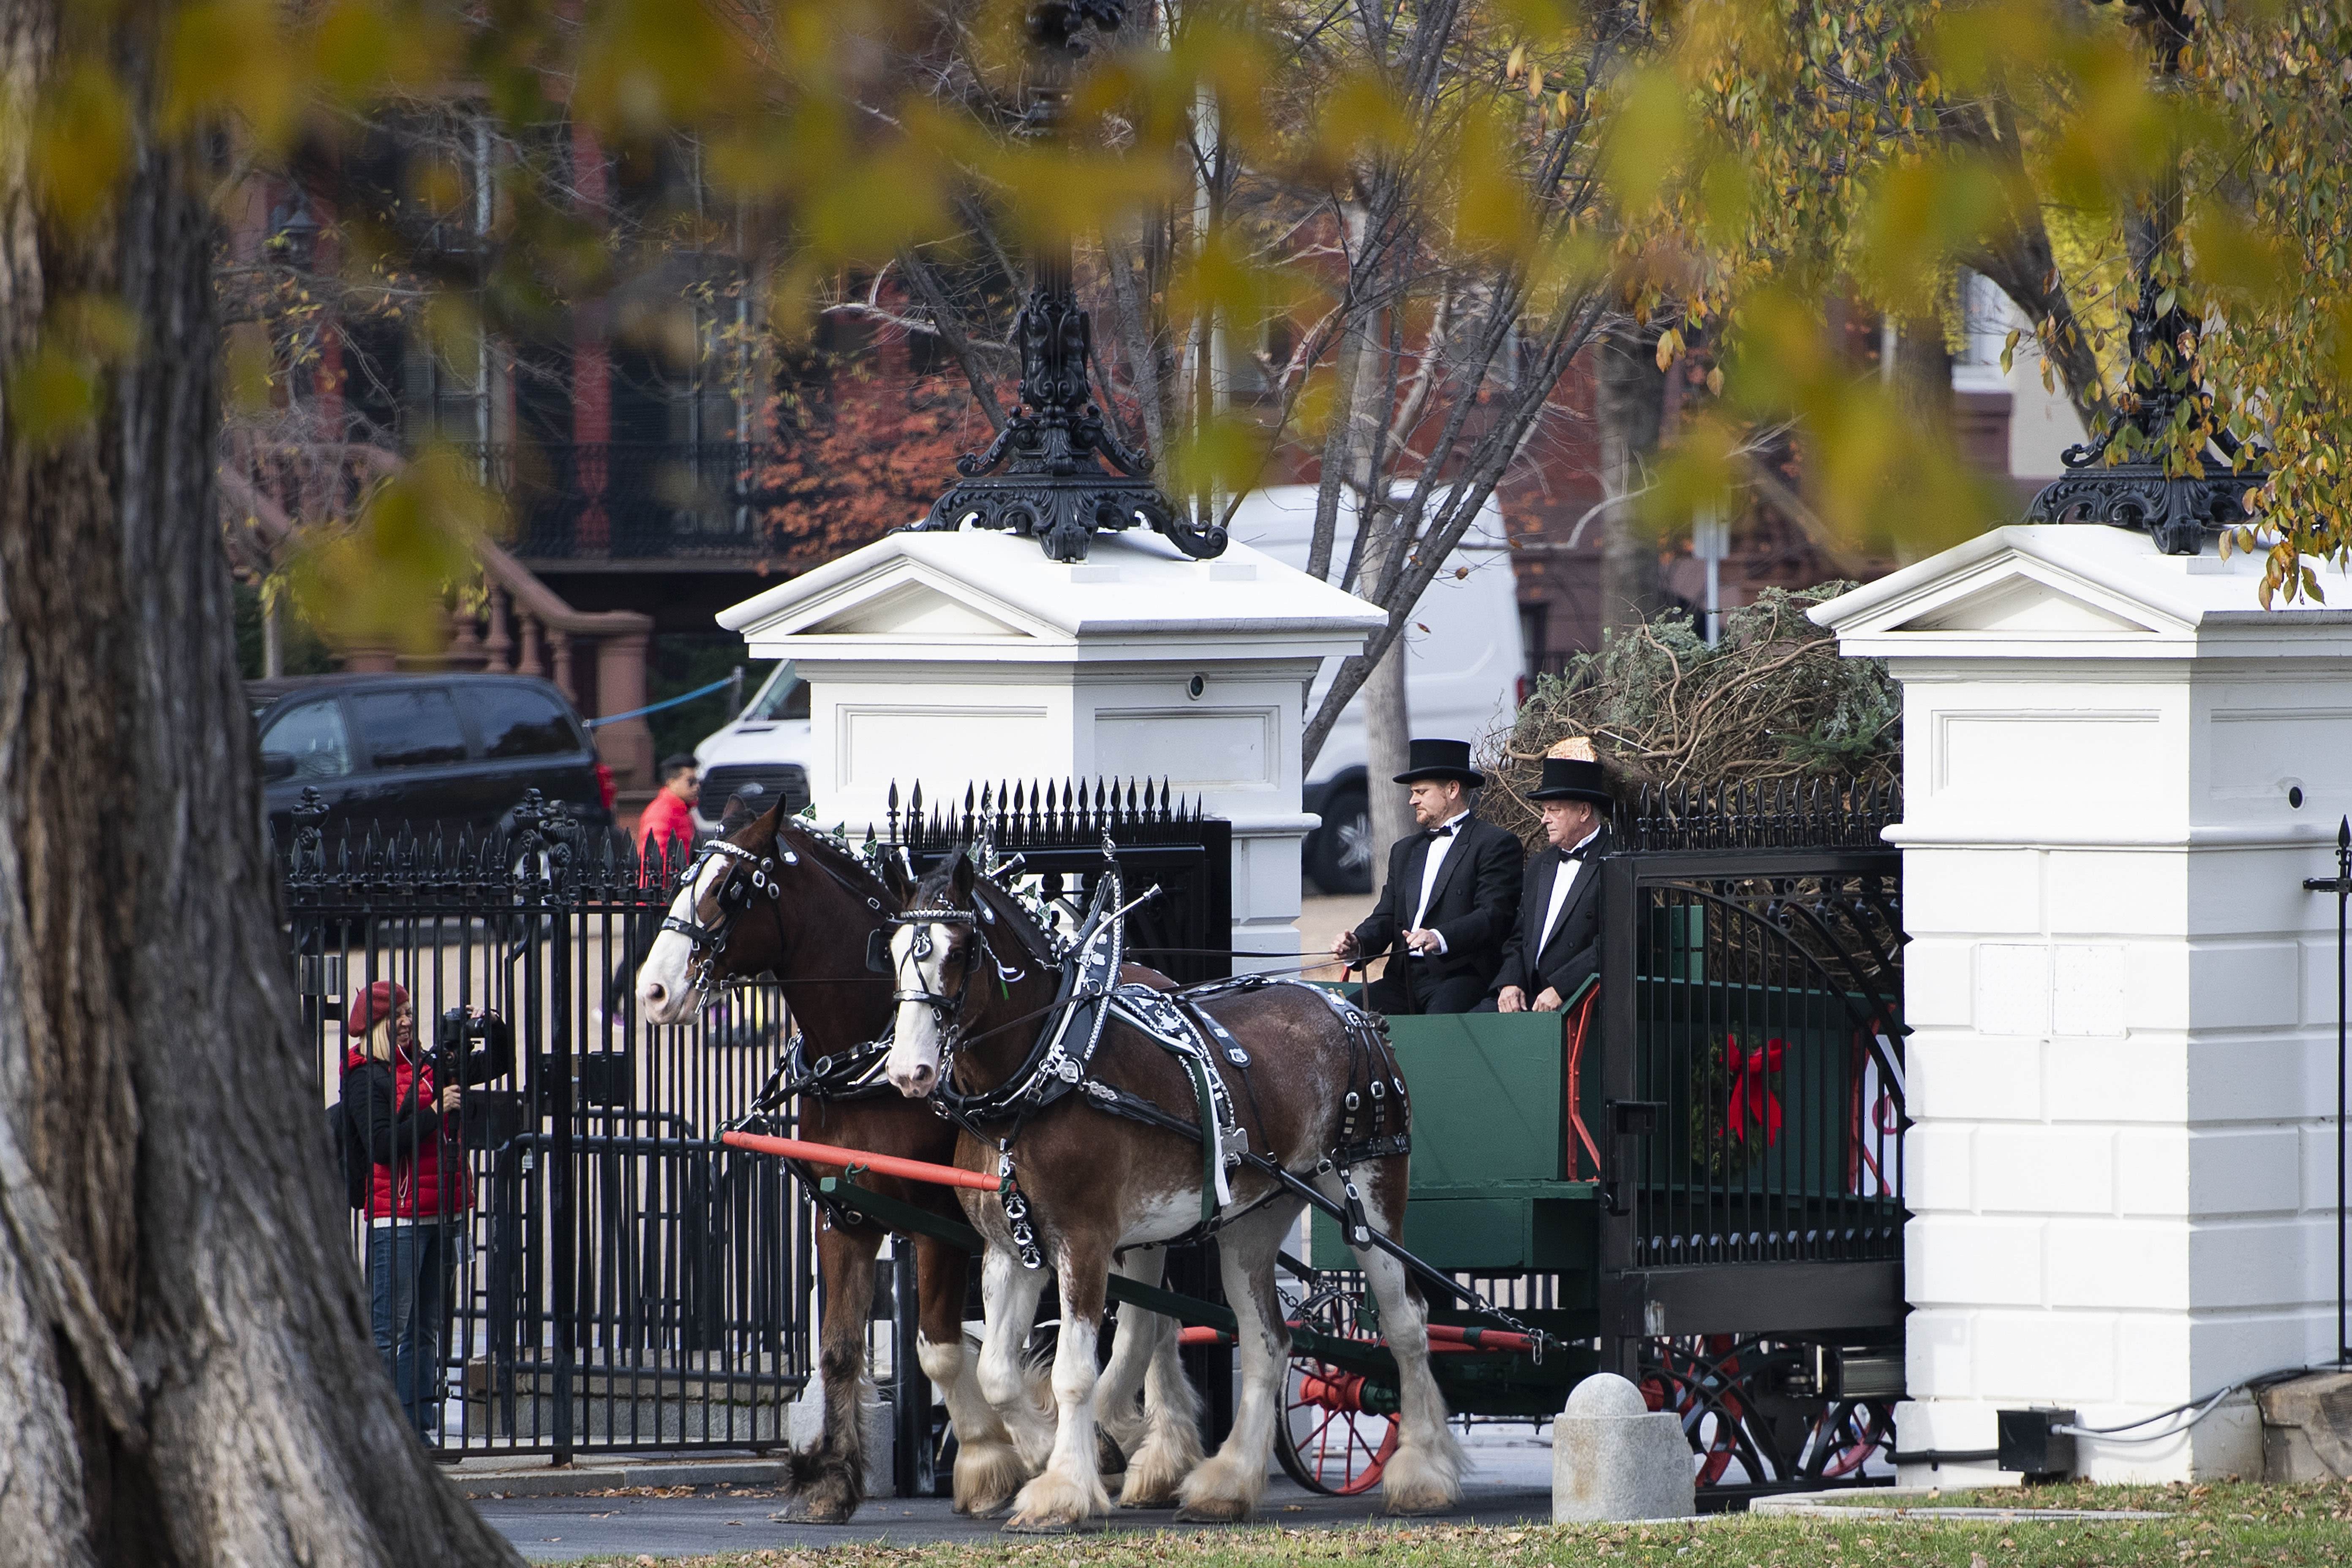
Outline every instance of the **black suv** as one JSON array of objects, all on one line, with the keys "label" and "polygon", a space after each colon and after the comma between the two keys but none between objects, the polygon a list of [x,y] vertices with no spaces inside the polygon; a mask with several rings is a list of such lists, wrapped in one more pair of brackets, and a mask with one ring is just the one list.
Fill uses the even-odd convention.
[{"label": "black suv", "polygon": [[579,717],[557,688],[543,679],[509,675],[342,675],[250,681],[246,686],[258,736],[269,824],[281,843],[290,840],[293,811],[306,787],[317,787],[330,810],[329,824],[373,822],[424,829],[497,826],[531,787],[590,826],[610,826],[609,778]]}]

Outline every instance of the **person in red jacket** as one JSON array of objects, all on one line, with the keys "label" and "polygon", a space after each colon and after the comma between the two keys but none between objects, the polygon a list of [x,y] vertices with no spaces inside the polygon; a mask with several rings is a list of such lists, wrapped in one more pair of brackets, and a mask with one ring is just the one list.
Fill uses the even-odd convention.
[{"label": "person in red jacket", "polygon": [[696,830],[692,809],[698,795],[698,768],[695,758],[681,752],[666,759],[661,766],[662,785],[642,812],[637,826],[640,862],[647,867],[665,859],[673,871],[682,867],[692,851]]},{"label": "person in red jacket", "polygon": [[[513,1037],[503,1020],[478,1016],[436,1053],[419,1047],[408,993],[392,981],[379,980],[352,1001],[346,1018],[346,1057],[341,1092],[350,1128],[371,1164],[366,1201],[367,1265],[374,1338],[405,1413],[422,1438],[431,1442],[442,1405],[442,1349],[446,1342],[455,1258],[474,1195],[459,1130],[462,1086],[501,1077],[512,1070]],[[483,1045],[467,1048],[478,1032]]]},{"label": "person in red jacket", "polygon": [[[698,832],[692,810],[699,793],[698,765],[692,755],[679,752],[663,761],[659,771],[664,784],[639,816],[636,832],[642,888],[657,889],[664,885],[663,869],[680,875],[691,861]],[[667,908],[655,906],[631,921],[625,933],[617,961],[614,963],[605,985],[604,1010],[611,1014],[629,1005],[634,994],[635,974],[659,934]]]}]

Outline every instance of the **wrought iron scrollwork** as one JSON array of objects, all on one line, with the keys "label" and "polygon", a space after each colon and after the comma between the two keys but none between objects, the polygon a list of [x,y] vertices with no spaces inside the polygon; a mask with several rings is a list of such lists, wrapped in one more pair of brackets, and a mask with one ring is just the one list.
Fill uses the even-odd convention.
[{"label": "wrought iron scrollwork", "polygon": [[[1207,559],[1223,552],[1227,533],[1214,523],[1196,524],[1150,480],[1151,460],[1118,439],[1096,400],[1090,380],[1092,352],[1090,320],[1075,298],[1066,241],[1035,257],[1036,282],[1014,321],[1021,358],[1020,406],[987,448],[956,459],[961,481],[950,488],[909,531],[953,531],[967,525],[1035,538],[1053,561],[1083,561],[1096,531],[1119,531],[1139,524],[1165,537],[1190,559]],[[1030,42],[1052,75],[1061,60],[1085,53],[1087,23],[1115,31],[1124,9],[1113,0],[1046,0],[1029,8]],[[1024,121],[1040,134],[1057,135],[1062,95],[1057,82],[1042,88]]]},{"label": "wrought iron scrollwork", "polygon": [[[2210,453],[2200,455],[2200,472],[2186,475],[2168,474],[2160,460],[2106,461],[2108,451],[2127,428],[2136,436],[2129,447],[2152,449],[2186,404],[2195,404],[2194,416],[2210,416],[2213,395],[2188,369],[2198,324],[2177,302],[2159,314],[2160,291],[2154,278],[2145,278],[2131,315],[2130,345],[2134,367],[2147,367],[2144,384],[2132,394],[2121,416],[2088,444],[2069,447],[2060,457],[2068,473],[2042,489],[2028,510],[2031,521],[2090,521],[2147,531],[2165,554],[2200,554],[2205,537],[2253,521],[2245,498],[2268,479],[2268,473],[2254,468],[2241,471]],[[2227,459],[2238,458],[2239,443],[2217,426],[2214,441]]]}]

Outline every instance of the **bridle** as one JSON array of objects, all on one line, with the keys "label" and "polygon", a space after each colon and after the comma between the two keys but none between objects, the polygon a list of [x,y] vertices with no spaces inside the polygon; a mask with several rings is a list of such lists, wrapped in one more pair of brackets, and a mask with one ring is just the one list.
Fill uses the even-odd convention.
[{"label": "bridle", "polygon": [[[916,986],[893,989],[893,1003],[916,1002],[930,1008],[940,1039],[940,1080],[945,1081],[961,1024],[961,1012],[981,958],[990,953],[975,911],[944,907],[907,910],[888,918],[890,925],[911,927],[912,938],[907,958],[911,966]],[[964,955],[961,983],[952,996],[931,989],[924,982],[922,966],[935,952],[929,927],[940,924],[970,926],[973,932],[973,943]]]},{"label": "bridle", "polygon": [[698,885],[706,863],[719,857],[733,862],[726,877],[711,896],[719,907],[717,918],[707,925],[698,920],[699,899],[688,905],[689,915],[667,914],[660,931],[684,935],[691,947],[690,973],[698,995],[707,998],[712,987],[715,964],[739,921],[759,893],[765,893],[776,926],[780,951],[784,939],[780,909],[779,858],[783,865],[797,865],[799,858],[781,842],[781,829],[771,843],[775,854],[764,857],[723,839],[709,839],[697,853],[686,870],[684,884],[690,893]]},{"label": "bridle", "polygon": [[[709,996],[714,968],[743,913],[762,892],[768,895],[768,914],[776,923],[776,954],[781,960],[784,949],[783,884],[776,879],[784,867],[800,865],[802,859],[784,840],[784,825],[779,822],[767,845],[774,853],[761,856],[723,838],[713,838],[696,851],[682,880],[689,890],[702,879],[702,867],[715,857],[734,862],[711,896],[719,903],[719,918],[706,925],[689,916],[664,915],[660,928],[682,935],[694,955],[690,968],[697,995]],[[808,861],[878,915],[882,912],[882,901],[829,866],[820,855]],[[688,910],[698,912],[702,901],[698,899]]]}]

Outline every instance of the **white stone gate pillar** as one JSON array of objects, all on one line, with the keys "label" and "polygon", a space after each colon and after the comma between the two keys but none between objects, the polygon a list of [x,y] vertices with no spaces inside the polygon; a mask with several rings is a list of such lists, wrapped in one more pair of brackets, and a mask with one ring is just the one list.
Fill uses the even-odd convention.
[{"label": "white stone gate pillar", "polygon": [[[2336,825],[2352,805],[2352,611],[2258,608],[2256,562],[2161,556],[2143,535],[2087,524],[2002,528],[1817,608],[1848,655],[1885,658],[1904,689],[1906,821],[1885,836],[1904,848],[1908,1101],[1908,1400],[1898,1415],[1904,1454],[1993,1449],[2000,1408],[2071,1406],[2085,1426],[2111,1427],[2213,1393],[2253,1373],[2334,1356],[2334,899],[2303,890],[2304,878],[2331,875]],[[2261,1474],[2258,1419],[2242,1394],[2184,1437],[2153,1445],[2081,1440],[2076,1471],[2101,1480]],[[2014,1479],[1983,1461],[1904,1467],[1906,1483],[1956,1485]]]},{"label": "white stone gate pillar", "polygon": [[929,801],[961,803],[967,784],[1106,778],[1161,779],[1233,825],[1234,948],[1297,961],[1301,842],[1318,820],[1302,810],[1300,745],[1305,692],[1325,657],[1358,653],[1384,612],[1242,544],[1213,561],[1190,562],[1160,538],[1131,532],[1097,537],[1085,563],[1053,563],[1031,539],[980,531],[894,534],[722,612],[719,624],[744,635],[755,657],[792,658],[812,689],[811,795],[823,823],[883,828],[889,788],[922,781]]}]

